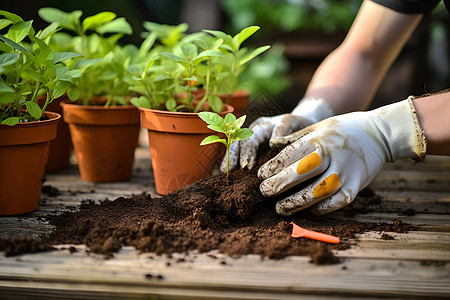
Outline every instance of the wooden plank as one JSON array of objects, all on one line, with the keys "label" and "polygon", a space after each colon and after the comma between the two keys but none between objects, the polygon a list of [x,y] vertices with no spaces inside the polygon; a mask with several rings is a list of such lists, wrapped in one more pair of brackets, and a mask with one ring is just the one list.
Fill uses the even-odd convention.
[{"label": "wooden plank", "polygon": [[[424,225],[435,227],[442,227],[443,231],[447,231],[444,229],[450,227],[450,219],[447,215],[425,214],[417,214],[413,216],[408,216],[400,215],[397,213],[385,213],[371,212],[373,213],[355,215],[352,219],[360,222],[381,223],[391,223],[395,221],[395,220],[399,220],[409,224],[415,225],[426,226]],[[342,214],[340,213],[335,213],[336,217]]]},{"label": "wooden plank", "polygon": [[[261,299],[284,299],[288,296],[305,294],[345,296],[354,295],[369,295],[381,297],[405,296],[444,297],[450,295],[450,271],[449,267],[432,268],[419,262],[398,259],[375,261],[371,259],[346,258],[344,264],[317,267],[308,263],[305,257],[290,257],[279,261],[262,260],[257,256],[250,255],[239,258],[230,258],[213,252],[216,259],[207,254],[194,254],[189,256],[178,254],[171,258],[164,257],[148,259],[148,255],[138,255],[132,248],[128,247],[119,253],[115,259],[105,260],[95,256],[88,256],[81,253],[71,255],[64,251],[48,253],[47,258],[39,262],[39,255],[24,255],[17,261],[8,265],[3,262],[4,258],[0,258],[3,266],[8,267],[8,272],[0,271],[0,288],[45,288],[75,291],[79,288],[95,292],[108,292],[123,293],[136,292],[147,293],[156,292],[161,295],[173,293],[179,296],[189,290],[193,293],[209,292],[210,299],[220,299],[223,290],[231,293],[226,296],[233,300],[232,292],[239,296],[247,295],[249,300],[254,298],[256,292],[267,297]],[[145,274],[161,275],[163,279],[148,279]],[[185,260],[181,263],[176,262],[181,258]]]},{"label": "wooden plank", "polygon": [[[352,248],[334,253],[343,261],[339,264],[322,266],[312,265],[307,257],[290,257],[280,260],[261,259],[258,255],[247,255],[239,258],[226,256],[215,251],[208,253],[175,254],[171,257],[137,253],[132,247],[125,247],[111,259],[106,260],[101,256],[86,254],[84,245],[75,245],[79,251],[71,254],[66,250],[70,245],[61,245],[58,251],[7,257],[0,253],[0,295],[15,297],[35,296],[42,299],[63,298],[83,299],[146,298],[156,294],[158,299],[297,299],[301,296],[312,299],[347,299],[353,297],[383,298],[387,297],[410,298],[450,298],[450,205],[450,190],[448,180],[450,173],[450,157],[429,157],[426,163],[413,165],[412,161],[399,161],[386,167],[370,186],[381,198],[381,205],[373,205],[374,210],[366,214],[356,214],[353,219],[363,222],[391,222],[398,220],[419,226],[420,231],[405,233],[387,233],[395,240],[382,240],[380,232],[370,232],[358,236]],[[55,197],[43,194],[39,210],[29,215],[0,218],[0,237],[23,235],[35,237],[50,230],[51,226],[42,219],[46,214],[76,209],[83,200],[100,201],[149,191],[155,197],[148,147],[141,147],[136,150],[136,157],[132,179],[128,182],[109,184],[90,183],[80,180],[78,169],[74,166],[67,170],[48,174],[46,185],[57,188],[61,194]],[[406,216],[401,213],[408,208],[416,209],[416,215]],[[343,211],[332,214],[336,218],[345,218]]]}]

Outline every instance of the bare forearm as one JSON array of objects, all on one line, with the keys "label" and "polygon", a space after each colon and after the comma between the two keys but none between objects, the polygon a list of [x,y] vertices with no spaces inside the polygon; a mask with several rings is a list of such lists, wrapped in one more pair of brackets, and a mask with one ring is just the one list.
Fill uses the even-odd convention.
[{"label": "bare forearm", "polygon": [[427,154],[434,155],[450,155],[450,92],[448,92],[414,99],[413,103],[414,103],[419,121],[427,140]]},{"label": "bare forearm", "polygon": [[327,102],[335,114],[340,114],[354,111],[367,109],[371,102],[383,76],[375,67],[373,64],[358,53],[353,53],[344,49],[340,50],[338,49],[329,56],[323,63],[316,72],[306,92],[306,97],[322,98]]},{"label": "bare forearm", "polygon": [[422,18],[422,15],[409,15],[401,14],[369,1],[365,1],[362,6],[349,33],[343,43],[323,62],[314,75],[305,95],[307,97],[323,98],[333,110],[336,115],[352,111],[367,109],[386,73]]}]

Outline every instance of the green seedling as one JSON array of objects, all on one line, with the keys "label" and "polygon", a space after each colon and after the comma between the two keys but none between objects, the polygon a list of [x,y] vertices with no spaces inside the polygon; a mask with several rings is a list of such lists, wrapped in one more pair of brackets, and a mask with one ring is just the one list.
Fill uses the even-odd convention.
[{"label": "green seedling", "polygon": [[199,117],[208,124],[208,128],[217,132],[225,134],[226,139],[221,138],[216,135],[211,135],[202,140],[201,145],[206,145],[218,142],[223,143],[226,147],[227,150],[226,155],[227,161],[226,168],[227,178],[229,174],[229,154],[231,146],[234,141],[243,140],[249,138],[253,133],[252,129],[246,128],[241,128],[245,121],[246,117],[245,115],[237,119],[232,113],[228,113],[224,118],[215,113],[209,112],[199,112]]}]

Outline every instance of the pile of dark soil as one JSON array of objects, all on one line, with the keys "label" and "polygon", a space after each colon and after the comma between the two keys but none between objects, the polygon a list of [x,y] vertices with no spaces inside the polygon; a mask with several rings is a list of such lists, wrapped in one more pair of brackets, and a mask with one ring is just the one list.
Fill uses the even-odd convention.
[{"label": "pile of dark soil", "polygon": [[[148,193],[126,198],[121,197],[113,201],[107,201],[97,204],[93,202],[84,202],[77,212],[66,212],[59,215],[50,215],[46,218],[55,228],[52,233],[38,241],[20,238],[0,240],[0,251],[4,251],[6,255],[12,255],[26,251],[40,251],[52,249],[53,244],[86,244],[90,252],[102,254],[110,257],[124,245],[133,246],[140,252],[153,252],[158,255],[195,250],[203,252],[217,249],[221,252],[233,256],[248,254],[256,254],[273,259],[279,259],[291,255],[310,256],[313,263],[320,264],[337,263],[338,259],[334,256],[333,250],[350,248],[350,241],[356,234],[368,231],[391,232],[404,232],[415,229],[411,226],[398,221],[390,224],[359,223],[353,220],[336,220],[323,217],[312,217],[305,213],[286,218],[277,215],[274,208],[277,199],[265,199],[259,192],[260,181],[256,176],[257,167],[254,171],[239,170],[231,173],[229,179],[224,175],[209,177],[182,188],[164,197],[152,198]],[[302,238],[296,239],[290,237],[292,221],[305,228],[337,236],[342,240],[340,244],[330,244]],[[260,161],[265,162],[274,153],[267,153]],[[366,193],[370,196],[369,202],[377,197],[372,193]]]}]

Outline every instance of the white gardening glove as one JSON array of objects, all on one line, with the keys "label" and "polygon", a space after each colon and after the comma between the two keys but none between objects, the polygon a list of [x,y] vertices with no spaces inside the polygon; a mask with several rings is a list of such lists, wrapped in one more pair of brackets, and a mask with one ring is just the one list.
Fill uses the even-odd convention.
[{"label": "white gardening glove", "polygon": [[[379,173],[386,163],[405,158],[424,159],[426,147],[426,140],[420,127],[411,98],[370,111],[351,113],[329,118],[286,137],[277,139],[277,145],[288,145],[275,157],[262,166],[258,171],[258,175],[263,181],[260,186],[262,194],[269,197],[277,195],[297,185],[297,191],[277,202],[276,209],[279,214],[285,216],[310,207],[313,214],[321,215],[329,213],[345,206],[352,202],[358,192],[367,186]],[[312,180],[305,183],[308,178]]]},{"label": "white gardening glove", "polygon": [[[258,148],[262,144],[277,138],[288,135],[333,115],[332,111],[322,99],[306,98],[301,100],[291,113],[270,117],[261,117],[250,124],[249,128],[253,130],[253,134],[250,138],[233,143],[230,150],[229,163],[229,170],[231,171],[239,167],[251,169],[256,165]],[[226,157],[223,158],[220,168],[221,172],[226,172]]]}]

